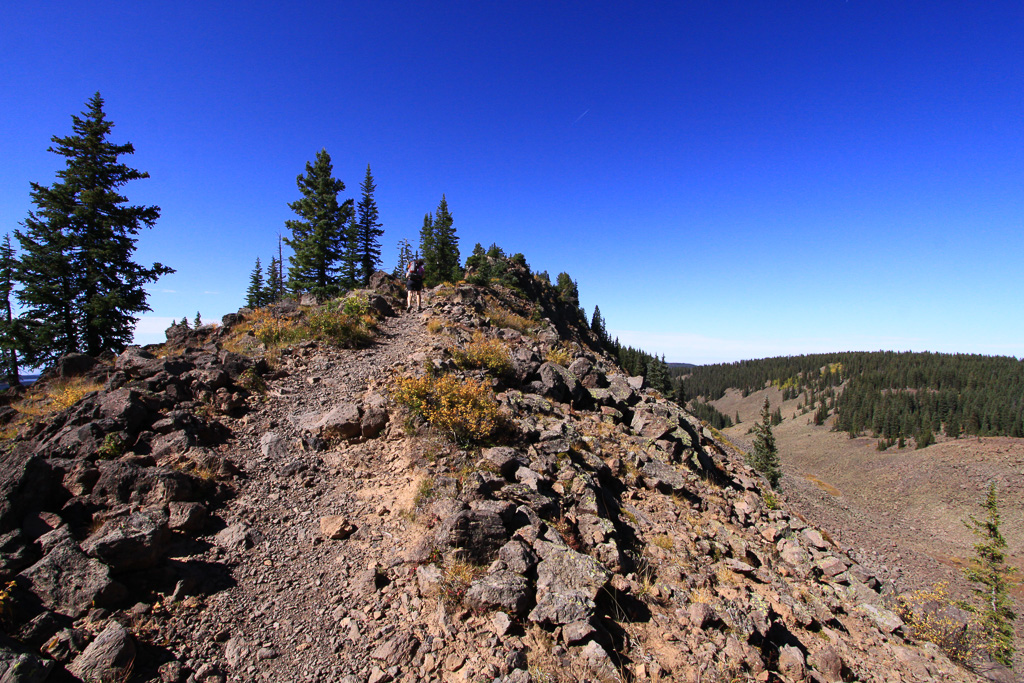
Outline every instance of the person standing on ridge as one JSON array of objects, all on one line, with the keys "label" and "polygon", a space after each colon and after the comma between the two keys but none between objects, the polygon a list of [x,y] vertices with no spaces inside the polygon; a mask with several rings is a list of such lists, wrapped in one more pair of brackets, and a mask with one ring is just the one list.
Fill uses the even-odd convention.
[{"label": "person standing on ridge", "polygon": [[412,305],[413,299],[415,296],[418,311],[422,309],[421,294],[425,274],[424,261],[421,259],[416,259],[409,262],[406,271],[407,301],[407,310],[412,310]]}]

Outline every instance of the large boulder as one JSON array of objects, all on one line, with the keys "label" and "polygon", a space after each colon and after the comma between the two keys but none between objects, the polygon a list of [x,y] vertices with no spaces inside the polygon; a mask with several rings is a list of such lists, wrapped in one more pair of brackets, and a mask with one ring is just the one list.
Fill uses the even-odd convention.
[{"label": "large boulder", "polygon": [[45,660],[34,654],[22,652],[17,649],[14,642],[4,638],[4,642],[0,643],[0,681],[14,683],[43,683],[49,675],[55,663],[51,660]]},{"label": "large boulder", "polygon": [[19,527],[26,513],[32,510],[47,509],[56,492],[56,478],[50,465],[43,457],[31,453],[30,445],[23,443],[10,450],[0,449],[0,491],[4,492],[0,500],[0,533]]},{"label": "large boulder", "polygon": [[548,361],[541,365],[538,372],[540,378],[537,384],[538,393],[548,396],[559,402],[572,402],[580,407],[590,404],[591,397],[589,391],[584,388],[577,377],[559,364]]},{"label": "large boulder", "polygon": [[528,617],[534,622],[558,625],[590,620],[596,607],[595,600],[599,592],[607,584],[611,573],[593,558],[566,547],[538,539],[533,546],[542,559],[537,566],[537,604]]},{"label": "large boulder", "polygon": [[529,583],[522,575],[506,570],[500,570],[485,575],[473,582],[466,594],[465,599],[467,606],[474,609],[485,610],[497,608],[516,615],[524,615],[530,606],[531,598]]},{"label": "large boulder", "polygon": [[455,549],[468,558],[481,564],[489,563],[508,539],[508,532],[500,515],[494,512],[481,510],[464,510],[446,519],[439,527],[435,535],[435,541],[439,547]]},{"label": "large boulder", "polygon": [[82,544],[82,549],[90,556],[101,560],[112,568],[114,572],[145,569],[155,566],[163,556],[170,540],[169,521],[167,513],[160,508],[155,508],[108,520],[102,527]]},{"label": "large boulder", "polygon": [[111,621],[99,635],[71,664],[67,670],[84,681],[122,680],[129,675],[136,656],[136,645],[130,633],[119,623]]},{"label": "large boulder", "polygon": [[94,606],[109,605],[124,597],[124,587],[111,579],[109,568],[101,562],[86,555],[73,540],[64,526],[39,538],[42,546],[49,549],[42,559],[18,575],[18,582],[37,596],[45,608],[74,619],[82,616]]}]

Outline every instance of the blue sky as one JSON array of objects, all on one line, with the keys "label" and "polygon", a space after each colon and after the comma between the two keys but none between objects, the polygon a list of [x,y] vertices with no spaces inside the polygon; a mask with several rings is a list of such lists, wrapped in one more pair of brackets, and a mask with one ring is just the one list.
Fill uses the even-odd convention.
[{"label": "blue sky", "polygon": [[377,182],[386,270],[393,268],[400,238],[416,242],[423,216],[446,194],[465,257],[477,241],[525,254],[533,269],[573,275],[588,315],[596,303],[619,339],[677,361],[704,363],[793,353],[888,349],[1024,355],[1024,274],[1024,3],[725,0],[630,4],[590,2],[339,3],[211,2],[65,2],[10,3],[0,30],[0,233],[15,229],[30,209],[29,182],[53,183],[60,158],[46,151],[51,135],[65,135],[93,92],[102,92],[116,142],[132,141],[137,153],[127,161],[153,176],[124,188],[133,203],[159,204],[163,217],[137,242],[139,262],[162,261],[178,270],[150,287],[152,312],[140,322],[139,342],[158,341],[171,317],[217,318],[240,307],[254,260],[269,260],[297,194],[295,178],[323,147],[354,198],[368,162]]}]

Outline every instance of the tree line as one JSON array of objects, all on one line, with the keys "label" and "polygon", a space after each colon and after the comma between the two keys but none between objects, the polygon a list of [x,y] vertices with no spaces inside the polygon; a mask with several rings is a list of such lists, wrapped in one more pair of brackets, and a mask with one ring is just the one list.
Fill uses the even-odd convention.
[{"label": "tree line", "polygon": [[954,437],[962,435],[1024,437],[1024,362],[1011,357],[921,352],[849,352],[785,357],[702,366],[688,370],[681,382],[687,395],[713,400],[721,397],[730,386],[747,393],[773,385],[782,388],[784,399],[802,398],[803,405],[815,410],[814,421],[820,425],[831,412],[836,413],[835,428],[857,436],[867,430],[889,443],[913,437],[919,445],[933,441],[936,433]]}]

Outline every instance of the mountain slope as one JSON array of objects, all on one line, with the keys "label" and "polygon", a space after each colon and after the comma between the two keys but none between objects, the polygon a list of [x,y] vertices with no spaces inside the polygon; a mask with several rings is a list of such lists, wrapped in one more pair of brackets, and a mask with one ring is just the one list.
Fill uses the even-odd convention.
[{"label": "mountain slope", "polygon": [[[136,680],[547,681],[559,680],[968,681],[976,679],[935,650],[911,644],[883,596],[887,587],[815,529],[773,504],[736,451],[704,430],[692,416],[620,372],[571,310],[541,292],[526,300],[510,290],[459,285],[429,292],[426,313],[383,317],[375,345],[350,351],[316,341],[264,352],[244,331],[254,323],[250,313],[226,317],[226,327],[180,337],[164,359],[131,349],[110,368],[91,367],[91,377],[109,373],[104,388],[19,434],[11,451],[39,471],[4,462],[10,502],[2,514],[8,558],[21,551],[25,559],[5,565],[17,588],[16,643],[4,646],[60,680],[65,671],[115,674],[125,666],[103,658],[91,644],[115,640],[132,648]],[[445,438],[440,416],[395,402],[400,382],[436,377],[493,392],[501,426],[484,446]],[[88,567],[101,585],[86,601],[76,593],[54,600],[40,567]],[[367,301],[385,314],[399,305],[396,284],[381,277]],[[508,354],[500,370],[485,371],[468,351],[487,348]],[[54,489],[33,499],[12,495],[30,482]],[[109,433],[124,434],[125,453],[106,450]],[[23,528],[31,518],[49,525],[42,536]],[[292,307],[275,312],[280,319],[307,314]]]}]

